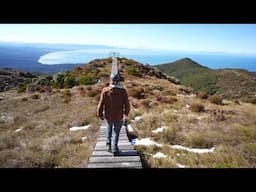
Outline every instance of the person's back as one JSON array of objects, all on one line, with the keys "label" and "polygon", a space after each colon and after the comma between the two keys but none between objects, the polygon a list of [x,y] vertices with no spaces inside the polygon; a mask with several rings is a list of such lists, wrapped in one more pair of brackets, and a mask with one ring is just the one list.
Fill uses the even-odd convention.
[{"label": "person's back", "polygon": [[[111,140],[112,142],[113,140],[112,147],[112,151],[114,154],[119,151],[118,147],[119,133],[123,123],[123,120],[126,121],[130,110],[130,106],[127,92],[123,87],[119,85],[120,78],[116,77],[115,76],[112,80],[112,84],[108,87],[103,88],[100,99],[97,109],[97,116],[101,118],[102,120],[104,119],[103,112],[108,123],[107,136],[107,144],[109,147],[109,151],[111,151]],[[112,128],[114,125],[114,139],[112,140]]]},{"label": "person's back", "polygon": [[[109,121],[119,121],[123,119],[123,115],[126,114],[128,115],[129,107],[129,103],[127,93],[125,89],[123,88],[109,87],[105,87],[102,91],[102,101],[99,102],[103,102],[105,109],[104,107],[105,113],[105,118]],[[102,109],[99,109],[99,111],[103,111],[103,107]],[[98,106],[101,107],[101,105]],[[103,115],[98,115],[101,116]]]}]

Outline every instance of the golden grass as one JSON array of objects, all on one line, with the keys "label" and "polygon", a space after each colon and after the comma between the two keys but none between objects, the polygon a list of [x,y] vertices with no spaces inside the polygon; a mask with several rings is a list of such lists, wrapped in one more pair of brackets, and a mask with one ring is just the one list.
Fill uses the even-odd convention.
[{"label": "golden grass", "polygon": [[213,96],[209,96],[208,99],[210,102],[215,104],[220,105],[222,104],[222,98],[221,97],[216,95],[211,95]]},{"label": "golden grass", "polygon": [[[140,153],[146,167],[168,168],[177,167],[177,163],[190,167],[214,168],[243,167],[256,167],[255,145],[256,141],[256,105],[239,102],[239,105],[228,101],[223,102],[224,105],[217,105],[207,100],[198,98],[194,95],[182,94],[183,86],[171,84],[166,80],[161,80],[146,75],[142,82],[141,78],[125,76],[124,86],[134,91],[134,95],[129,95],[132,106],[129,121],[138,116],[142,116],[142,120],[138,123],[130,122],[138,138],[149,138],[163,145],[163,147],[149,146],[151,147],[135,146]],[[32,99],[32,94],[22,93],[11,91],[0,93],[1,98],[0,105],[0,167],[86,167],[98,136],[99,122],[95,116],[98,96],[103,85],[99,85],[75,87],[66,91],[55,89],[50,93],[41,93],[37,99]],[[174,144],[182,145],[188,147],[205,148],[216,147],[213,153],[200,154],[169,148]],[[69,132],[69,127],[89,124],[93,125],[88,130]],[[190,112],[190,108],[192,103],[201,103],[205,108],[199,113]],[[157,159],[152,157],[157,151],[165,154],[168,158]],[[167,127],[163,132],[155,133],[151,131],[163,126]],[[81,141],[83,136],[87,136],[87,140]],[[161,98],[158,102],[157,98]]]},{"label": "golden grass", "polygon": [[204,107],[203,104],[199,103],[192,103],[190,106],[190,110],[193,112],[203,112],[204,111]]},{"label": "golden grass", "polygon": [[[158,148],[137,146],[147,167],[162,167],[164,168],[177,167],[176,162],[190,168],[233,168],[256,167],[255,142],[256,144],[256,106],[246,103],[237,104],[230,102],[226,105],[215,105],[206,100],[191,97],[186,102],[178,95],[178,100],[175,104],[168,107],[161,104],[154,108],[143,114],[141,122],[132,124],[133,128],[138,132],[138,138],[144,138],[149,137],[153,140],[165,146]],[[176,144],[187,147],[200,148],[210,148],[215,147],[215,151],[211,153],[198,154],[186,151],[176,149],[172,149],[168,146]],[[205,109],[202,113],[193,113],[186,107],[186,103],[195,103],[202,102]],[[152,157],[157,152],[163,152],[168,157],[157,159]],[[165,131],[153,134],[152,130],[165,125],[167,127]]]},{"label": "golden grass", "polygon": [[[93,98],[84,97],[79,94],[79,91],[75,92],[75,89],[60,91],[53,91],[54,94],[41,93],[41,97],[37,99],[28,99],[27,103],[21,102],[19,98],[24,97],[25,93],[22,95],[11,92],[6,92],[5,95],[12,96],[1,101],[0,117],[3,117],[0,130],[0,167],[86,167],[89,158],[91,154],[97,138],[98,125],[98,121],[95,116],[96,102]],[[69,129],[73,126],[80,126],[89,123],[92,125],[88,130],[83,130],[75,132],[70,132]],[[63,97],[71,98],[68,104],[62,102]],[[89,139],[82,141],[84,136]]]}]

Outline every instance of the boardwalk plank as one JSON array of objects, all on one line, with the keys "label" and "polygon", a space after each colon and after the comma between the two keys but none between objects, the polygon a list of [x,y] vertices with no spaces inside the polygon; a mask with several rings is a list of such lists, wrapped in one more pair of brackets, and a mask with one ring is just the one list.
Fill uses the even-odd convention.
[{"label": "boardwalk plank", "polygon": [[[136,150],[124,150],[120,152],[119,155],[120,156],[137,156],[138,154]],[[92,157],[99,156],[113,156],[113,154],[107,151],[103,150],[101,151],[93,151],[92,156]]]},{"label": "boardwalk plank", "polygon": [[[97,142],[100,141],[106,142],[107,139],[105,138],[99,137],[97,140]],[[119,140],[120,141],[124,141],[128,140],[128,139],[124,137],[120,137]]]},{"label": "boardwalk plank", "polygon": [[142,168],[142,163],[140,157],[137,152],[131,144],[128,139],[125,127],[122,127],[121,131],[120,132],[118,145],[120,150],[119,155],[114,157],[112,153],[107,151],[106,141],[107,127],[105,126],[101,126],[99,132],[98,139],[91,157],[90,157],[89,161],[88,168]]},{"label": "boardwalk plank", "polygon": [[88,168],[133,168],[131,169],[138,168],[142,168],[142,166],[141,162],[125,162],[119,163],[121,162],[117,162],[115,163],[92,163],[88,165]]},{"label": "boardwalk plank", "polygon": [[112,157],[91,157],[90,160],[91,163],[104,163],[119,162],[140,162],[140,157],[138,156],[114,156]]},{"label": "boardwalk plank", "polygon": [[[103,135],[99,135],[98,138],[102,138],[106,139],[107,137],[105,134]],[[119,135],[119,138],[123,138],[127,139],[129,138],[125,135]]]},{"label": "boardwalk plank", "polygon": [[[130,142],[126,140],[122,140],[118,142],[118,146],[123,145],[130,145]],[[104,141],[98,141],[96,145],[97,146],[106,146],[106,142]]]},{"label": "boardwalk plank", "polygon": [[[131,150],[135,148],[131,145],[122,145],[120,146],[119,144],[119,149],[122,150]],[[95,149],[97,151],[103,150],[107,150],[107,146],[96,146]]]}]

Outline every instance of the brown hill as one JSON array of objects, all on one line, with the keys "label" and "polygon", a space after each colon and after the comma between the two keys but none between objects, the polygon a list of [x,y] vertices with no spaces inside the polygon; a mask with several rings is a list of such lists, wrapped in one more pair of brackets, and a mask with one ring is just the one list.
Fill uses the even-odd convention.
[{"label": "brown hill", "polygon": [[[119,58],[120,73],[124,79],[122,83],[128,92],[131,105],[131,111],[129,115],[129,123],[133,130],[132,135],[144,144],[135,146],[140,153],[146,167],[164,168],[189,167],[210,167],[214,168],[227,167],[256,167],[256,162],[254,157],[255,151],[256,133],[255,129],[256,105],[240,102],[238,103],[226,100],[222,101],[216,97],[209,100],[200,98],[193,94],[191,89],[173,82],[166,76],[153,68],[141,64],[135,61],[123,58]],[[100,120],[95,117],[96,108],[101,90],[109,83],[109,79],[112,59],[98,59],[68,72],[55,74],[52,78],[38,79],[35,84],[28,86],[32,88],[20,93],[13,89],[0,93],[0,167],[57,167],[64,168],[77,167],[82,168],[87,167],[88,160],[95,146],[99,131]],[[72,131],[71,127],[80,127],[79,131]],[[44,89],[50,83],[52,89]],[[202,149],[205,153],[198,153]]]},{"label": "brown hill", "polygon": [[155,66],[161,71],[169,75],[172,75],[179,79],[183,85],[194,87],[195,91],[199,91],[204,92],[210,95],[212,94],[216,94],[226,99],[234,99],[238,100],[249,101],[255,96],[256,92],[256,74],[245,70],[237,69],[226,69],[214,70],[203,66],[199,64],[188,58],[184,58],[171,63],[164,64]]}]

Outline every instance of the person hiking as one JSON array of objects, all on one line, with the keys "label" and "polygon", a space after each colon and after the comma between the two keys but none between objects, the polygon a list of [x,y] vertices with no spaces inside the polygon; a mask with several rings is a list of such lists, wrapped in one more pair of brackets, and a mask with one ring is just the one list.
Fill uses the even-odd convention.
[{"label": "person hiking", "polygon": [[[101,94],[99,102],[97,108],[97,117],[98,117],[102,120],[106,119],[107,121],[107,139],[106,144],[108,148],[108,151],[113,153],[115,155],[113,156],[118,155],[119,151],[118,145],[119,135],[123,123],[127,123],[128,113],[129,115],[130,109],[130,104],[128,99],[128,95],[126,90],[120,83],[121,78],[118,72],[117,74],[111,77],[111,81],[109,86],[103,88]],[[114,131],[113,138],[112,140],[112,130]],[[103,114],[104,111],[104,116]]]}]

